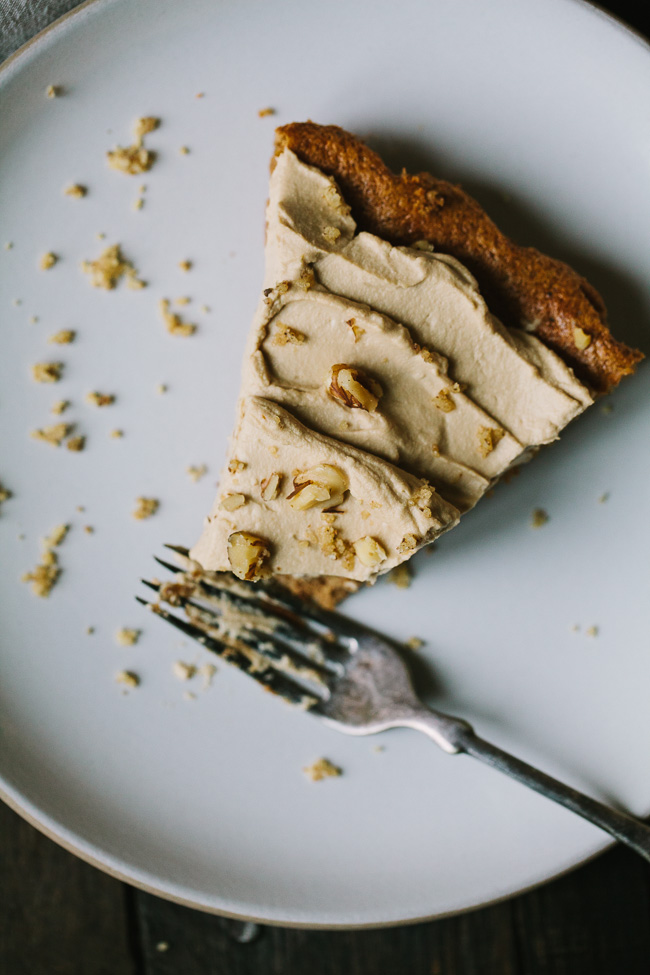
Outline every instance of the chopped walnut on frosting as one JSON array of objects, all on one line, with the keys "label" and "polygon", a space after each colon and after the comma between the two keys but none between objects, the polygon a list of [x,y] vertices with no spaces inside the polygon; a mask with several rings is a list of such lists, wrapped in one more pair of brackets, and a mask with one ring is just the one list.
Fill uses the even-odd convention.
[{"label": "chopped walnut on frosting", "polygon": [[343,364],[336,364],[331,367],[328,377],[327,391],[332,397],[350,408],[360,408],[373,413],[377,408],[380,399],[383,394],[383,390],[379,383],[366,374],[363,370]]},{"label": "chopped walnut on frosting", "polygon": [[271,553],[267,541],[247,531],[240,531],[231,534],[228,538],[227,545],[228,559],[233,573],[242,580],[255,581],[270,576],[270,570],[267,563]]},{"label": "chopped walnut on frosting", "polygon": [[287,500],[293,509],[301,511],[308,509],[327,502],[329,508],[334,508],[343,501],[345,493],[348,489],[348,480],[344,473],[332,465],[326,464],[321,464],[301,472],[296,472],[293,478],[293,491],[287,496]]},{"label": "chopped walnut on frosting", "polygon": [[442,388],[433,399],[433,402],[437,409],[446,413],[450,412],[456,409],[456,405],[451,394],[451,391],[447,388]]},{"label": "chopped walnut on frosting", "polygon": [[275,327],[272,341],[273,345],[282,346],[289,344],[299,345],[304,343],[306,339],[305,334],[285,324],[278,322]]}]

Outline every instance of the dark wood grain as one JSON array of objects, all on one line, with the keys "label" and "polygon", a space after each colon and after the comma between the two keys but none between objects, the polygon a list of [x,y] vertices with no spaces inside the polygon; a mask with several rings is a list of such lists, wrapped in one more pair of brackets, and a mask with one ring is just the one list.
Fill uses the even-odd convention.
[{"label": "dark wood grain", "polygon": [[38,832],[0,801],[0,972],[4,975],[138,975],[137,954],[130,942],[125,886],[71,855]]}]

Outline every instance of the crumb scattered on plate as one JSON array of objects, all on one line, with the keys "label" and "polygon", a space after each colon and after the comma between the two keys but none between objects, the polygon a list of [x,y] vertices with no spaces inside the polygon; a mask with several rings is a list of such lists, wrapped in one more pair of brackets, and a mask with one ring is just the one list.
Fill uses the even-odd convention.
[{"label": "crumb scattered on plate", "polygon": [[595,625],[590,625],[585,631],[585,635],[588,637],[597,637],[599,632],[599,627]]},{"label": "crumb scattered on plate", "polygon": [[78,184],[70,184],[64,191],[64,195],[77,199],[84,198],[87,194],[87,189],[84,185]]},{"label": "crumb scattered on plate", "polygon": [[609,492],[604,492],[598,499],[599,503],[601,503],[601,504],[605,503],[609,500],[610,494]]},{"label": "crumb scattered on plate", "polygon": [[115,439],[119,439],[123,438],[124,434],[122,430],[120,429],[114,429],[109,433],[110,438]]},{"label": "crumb scattered on plate", "polygon": [[4,249],[8,251],[12,249],[13,249],[14,245],[12,241],[7,241],[4,246]]},{"label": "crumb scattered on plate", "polygon": [[276,111],[273,107],[266,107],[258,110],[258,116],[261,118],[275,115]]},{"label": "crumb scattered on plate", "polygon": [[48,252],[41,256],[39,263],[40,270],[46,270],[51,268],[58,262],[59,258],[54,252]]},{"label": "crumb scattered on plate", "polygon": [[73,425],[64,423],[58,423],[41,428],[32,430],[30,436],[34,439],[59,447],[67,436],[72,432]]},{"label": "crumb scattered on plate", "polygon": [[133,209],[137,211],[142,209],[144,205],[144,201],[145,202],[143,197],[137,197],[133,204]]},{"label": "crumb scattered on plate", "polygon": [[213,664],[209,663],[204,663],[197,668],[197,673],[203,680],[203,690],[209,688],[212,684],[213,679],[217,671],[217,667]]},{"label": "crumb scattered on plate", "polygon": [[175,677],[180,680],[185,681],[189,680],[195,676],[197,669],[195,665],[180,660],[176,660],[172,666],[172,672]]},{"label": "crumb scattered on plate", "polygon": [[342,769],[333,764],[329,759],[323,757],[316,760],[311,764],[302,769],[303,773],[312,781],[319,781],[329,777],[337,777],[342,775]]},{"label": "crumb scattered on plate", "polygon": [[86,393],[85,400],[88,404],[99,407],[103,407],[111,405],[115,402],[115,395],[95,391]]},{"label": "crumb scattered on plate", "polygon": [[410,566],[406,563],[402,563],[390,571],[388,575],[388,581],[392,583],[401,589],[405,589],[409,587],[411,583],[413,574]]},{"label": "crumb scattered on plate", "polygon": [[53,529],[49,535],[42,539],[43,549],[40,562],[36,565],[34,569],[22,575],[21,581],[31,584],[32,592],[38,597],[47,598],[59,578],[61,571],[58,562],[58,557],[54,549],[61,545],[71,527],[67,524],[61,523]]},{"label": "crumb scattered on plate", "polygon": [[178,314],[170,311],[170,303],[168,299],[161,299],[159,302],[159,309],[167,330],[170,334],[187,337],[193,335],[197,328],[197,325],[184,322]]},{"label": "crumb scattered on plate", "polygon": [[180,154],[184,155],[188,155],[190,152],[190,148],[184,145],[180,147],[179,152]]},{"label": "crumb scattered on plate", "polygon": [[116,643],[121,646],[128,646],[135,645],[138,641],[141,632],[139,629],[127,628],[123,627],[116,631],[115,637]]},{"label": "crumb scattered on plate", "polygon": [[45,90],[46,97],[51,98],[58,97],[62,95],[63,91],[62,87],[59,85],[49,84]]},{"label": "crumb scattered on plate", "polygon": [[86,440],[85,436],[81,435],[76,435],[71,437],[67,440],[66,445],[67,449],[74,452],[80,452],[84,450],[85,446]]},{"label": "crumb scattered on plate", "polygon": [[57,382],[61,379],[61,375],[63,368],[63,362],[43,362],[32,365],[32,374],[34,381],[41,383],[52,383]]},{"label": "crumb scattered on plate", "polygon": [[178,266],[181,271],[187,272],[191,270],[192,266],[192,262],[188,260],[184,260],[179,262]]},{"label": "crumb scattered on plate", "polygon": [[142,117],[137,120],[134,126],[134,143],[126,147],[118,146],[114,149],[107,152],[108,165],[115,170],[131,175],[137,175],[150,170],[156,160],[156,154],[144,147],[144,136],[153,131],[159,126],[160,120],[154,117]]},{"label": "crumb scattered on plate", "polygon": [[76,336],[76,332],[73,330],[67,329],[63,329],[51,335],[48,339],[48,343],[61,344],[69,344],[73,342]]},{"label": "crumb scattered on plate", "polygon": [[417,636],[412,636],[405,641],[405,646],[409,649],[415,651],[419,649],[424,645],[425,641]]},{"label": "crumb scattered on plate", "polygon": [[85,525],[83,528],[84,533],[89,534],[93,534],[94,532],[94,527],[90,525]]},{"label": "crumb scattered on plate", "polygon": [[90,276],[90,280],[93,287],[109,290],[113,290],[123,277],[126,277],[128,287],[134,289],[140,289],[146,286],[144,281],[140,280],[133,264],[124,257],[119,244],[114,244],[104,249],[95,261],[83,261],[81,265],[82,271]]},{"label": "crumb scattered on plate", "polygon": [[12,497],[12,493],[8,489],[4,488],[0,481],[0,506],[4,502],[8,500]]},{"label": "crumb scattered on plate", "polygon": [[531,517],[531,527],[535,529],[541,528],[543,526],[549,521],[549,516],[545,510],[540,508],[537,508],[533,510]]},{"label": "crumb scattered on plate", "polygon": [[161,395],[166,393],[168,391],[168,387],[167,384],[161,383],[156,386],[156,392]]},{"label": "crumb scattered on plate", "polygon": [[136,507],[133,513],[133,517],[138,520],[142,520],[150,518],[155,514],[159,507],[160,502],[157,499],[144,497],[138,497],[136,500]]},{"label": "crumb scattered on plate", "polygon": [[197,482],[207,473],[208,469],[205,463],[197,466],[193,465],[187,467],[186,470],[187,473],[194,482]]},{"label": "crumb scattered on plate", "polygon": [[138,687],[141,681],[139,675],[132,671],[122,670],[115,675],[115,679],[117,683],[122,684],[130,688],[134,688]]}]

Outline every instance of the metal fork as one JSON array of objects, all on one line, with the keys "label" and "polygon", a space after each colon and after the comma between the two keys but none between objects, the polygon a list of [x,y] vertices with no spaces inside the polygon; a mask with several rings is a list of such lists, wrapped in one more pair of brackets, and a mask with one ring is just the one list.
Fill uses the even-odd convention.
[{"label": "metal fork", "polygon": [[187,549],[169,545],[189,566],[189,572],[156,557],[158,564],[177,575],[172,584],[141,580],[162,598],[185,612],[185,619],[160,606],[135,597],[176,628],[236,666],[288,702],[309,711],[340,732],[353,735],[371,735],[391,728],[408,727],[425,733],[448,754],[469,754],[590,821],[650,861],[650,827],[627,813],[608,806],[559,781],[479,737],[468,722],[425,706],[415,693],[406,664],[395,644],[358,622],[298,598],[274,580],[254,583],[240,581],[230,574],[204,572],[189,562]]}]

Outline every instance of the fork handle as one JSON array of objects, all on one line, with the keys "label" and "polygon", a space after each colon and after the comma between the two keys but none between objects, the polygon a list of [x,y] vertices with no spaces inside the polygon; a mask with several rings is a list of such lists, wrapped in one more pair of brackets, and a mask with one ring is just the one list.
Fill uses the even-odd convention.
[{"label": "fork handle", "polygon": [[506,774],[532,789],[558,803],[604,830],[650,862],[650,826],[628,814],[610,807],[561,782],[479,737],[470,730],[462,729],[457,740],[459,750]]}]

